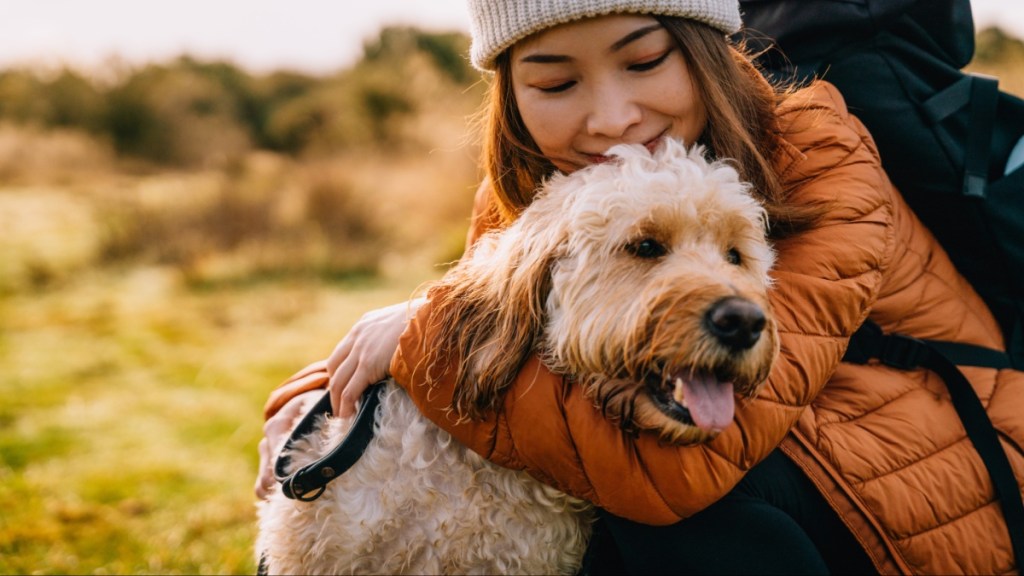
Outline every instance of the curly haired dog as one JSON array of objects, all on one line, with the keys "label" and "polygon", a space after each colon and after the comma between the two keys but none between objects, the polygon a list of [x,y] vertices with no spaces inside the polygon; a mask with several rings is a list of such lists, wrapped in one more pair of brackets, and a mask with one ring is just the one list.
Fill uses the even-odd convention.
[{"label": "curly haired dog", "polygon": [[[765,239],[765,212],[727,162],[707,162],[701,149],[666,140],[653,154],[641,146],[618,146],[608,151],[615,159],[566,175],[555,175],[513,225],[483,237],[472,251],[432,289],[446,291],[432,312],[431,323],[441,327],[441,337],[427,361],[445,363],[459,357],[454,411],[468,419],[494,409],[525,359],[538,351],[552,371],[573,375],[604,415],[633,433],[656,433],[667,441],[680,444],[708,441],[733,421],[735,396],[752,397],[768,374],[779,345],[766,297],[773,254]],[[463,447],[421,415],[401,388],[391,383],[378,408],[375,437],[360,460],[349,471],[332,481],[321,498],[313,502],[288,501],[279,490],[261,506],[257,548],[271,573],[575,573],[580,567],[593,516],[591,505],[542,484],[521,472],[496,467]],[[290,452],[293,464],[301,466],[322,456],[345,435],[351,420],[328,418],[317,432],[308,436]]]}]

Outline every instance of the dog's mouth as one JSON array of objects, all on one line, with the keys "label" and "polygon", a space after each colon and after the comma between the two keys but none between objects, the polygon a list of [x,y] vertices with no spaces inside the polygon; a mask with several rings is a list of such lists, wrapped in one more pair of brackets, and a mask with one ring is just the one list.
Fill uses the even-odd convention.
[{"label": "dog's mouth", "polygon": [[654,405],[667,416],[684,424],[694,426],[709,434],[717,434],[723,430],[732,422],[735,410],[734,386],[731,378],[724,374],[717,374],[704,370],[695,370],[682,372],[673,372],[660,375],[653,375],[647,379],[647,386]]}]

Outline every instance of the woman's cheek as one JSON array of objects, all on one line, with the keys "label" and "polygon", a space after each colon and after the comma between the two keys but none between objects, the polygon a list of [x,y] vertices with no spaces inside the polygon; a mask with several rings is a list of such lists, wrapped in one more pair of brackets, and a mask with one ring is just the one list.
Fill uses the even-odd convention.
[{"label": "woman's cheek", "polygon": [[542,153],[550,159],[557,162],[557,158],[570,156],[574,134],[568,109],[564,112],[553,106],[545,106],[543,110],[538,111],[528,120],[524,115],[524,121],[526,128]]}]

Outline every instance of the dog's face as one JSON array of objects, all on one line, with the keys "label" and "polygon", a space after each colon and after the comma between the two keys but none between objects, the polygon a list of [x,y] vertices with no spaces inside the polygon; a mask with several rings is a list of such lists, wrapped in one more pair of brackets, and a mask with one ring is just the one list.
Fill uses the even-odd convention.
[{"label": "dog's face", "polygon": [[666,142],[653,156],[640,147],[617,147],[618,160],[550,181],[537,209],[563,211],[564,229],[550,231],[561,236],[557,253],[550,264],[550,289],[545,299],[544,352],[553,369],[575,375],[606,414],[628,428],[657,431],[668,442],[693,443],[711,439],[732,422],[736,395],[750,398],[767,377],[778,349],[777,329],[766,300],[773,254],[766,241],[764,212],[729,165],[705,161],[699,151],[686,151],[680,143]]},{"label": "dog's face", "polygon": [[606,414],[625,428],[655,431],[670,442],[691,443],[711,439],[732,422],[736,396],[752,397],[768,374],[778,348],[777,332],[766,297],[773,254],[765,239],[765,213],[729,165],[705,161],[700,150],[687,151],[682,144],[667,139],[652,156],[643,146],[619,146],[608,152],[618,159],[550,179],[544,190],[510,227],[479,239],[472,254],[447,273],[432,291],[447,296],[435,299],[430,324],[439,334],[425,361],[428,380],[455,365],[454,412],[473,419],[498,408],[526,359],[539,349],[551,369],[575,377]]}]

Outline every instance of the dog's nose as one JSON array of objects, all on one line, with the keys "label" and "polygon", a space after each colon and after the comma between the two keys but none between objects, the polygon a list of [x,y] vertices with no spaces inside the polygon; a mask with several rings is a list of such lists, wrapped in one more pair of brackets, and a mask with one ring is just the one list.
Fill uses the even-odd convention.
[{"label": "dog's nose", "polygon": [[748,300],[737,297],[726,297],[715,303],[705,314],[705,324],[710,333],[724,345],[732,350],[737,351],[749,349],[757,343],[766,324],[766,318],[764,313],[758,305]]}]

